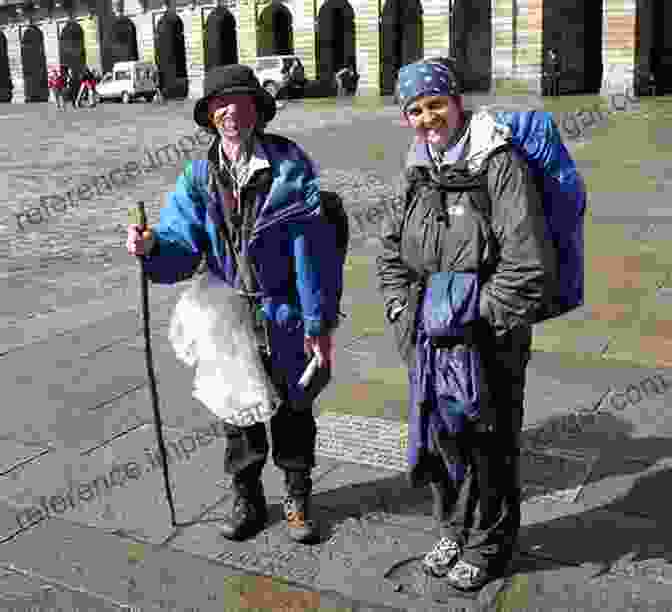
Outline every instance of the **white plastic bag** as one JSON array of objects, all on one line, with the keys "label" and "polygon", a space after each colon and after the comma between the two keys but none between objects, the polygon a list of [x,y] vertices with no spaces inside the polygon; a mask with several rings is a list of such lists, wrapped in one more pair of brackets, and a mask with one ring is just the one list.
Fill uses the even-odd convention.
[{"label": "white plastic bag", "polygon": [[194,279],[192,286],[183,293],[177,303],[170,323],[169,338],[178,358],[189,366],[196,366],[193,396],[200,401],[215,415],[228,423],[241,427],[249,426],[255,423],[269,421],[277,409],[275,402],[272,384],[262,364],[254,334],[250,310],[246,300],[220,279],[209,273]]}]

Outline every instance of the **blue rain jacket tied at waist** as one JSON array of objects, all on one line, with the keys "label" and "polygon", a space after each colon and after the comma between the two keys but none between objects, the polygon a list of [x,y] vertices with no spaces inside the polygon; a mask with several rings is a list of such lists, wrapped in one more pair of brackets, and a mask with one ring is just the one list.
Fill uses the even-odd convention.
[{"label": "blue rain jacket tied at waist", "polygon": [[421,305],[418,309],[416,324],[417,332],[415,368],[409,371],[410,395],[409,417],[408,466],[411,483],[415,485],[426,484],[428,477],[425,461],[429,455],[439,455],[436,439],[452,440],[453,444],[443,445],[444,449],[452,448],[453,461],[447,466],[452,478],[458,482],[464,479],[464,463],[460,460],[458,439],[468,422],[478,421],[484,403],[488,399],[483,368],[478,350],[473,346],[460,344],[452,348],[438,348],[432,345],[432,338],[454,338],[456,342],[464,335],[465,324],[478,321],[480,288],[478,276],[474,273],[441,272],[430,276]]}]

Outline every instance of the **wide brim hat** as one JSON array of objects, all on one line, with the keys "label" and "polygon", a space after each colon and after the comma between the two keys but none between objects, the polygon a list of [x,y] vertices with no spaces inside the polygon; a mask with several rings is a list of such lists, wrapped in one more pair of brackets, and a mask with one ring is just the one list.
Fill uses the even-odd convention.
[{"label": "wide brim hat", "polygon": [[204,95],[196,103],[194,109],[194,120],[200,126],[212,132],[216,131],[211,124],[208,112],[208,103],[210,98],[217,96],[244,94],[248,94],[253,96],[260,121],[264,124],[269,123],[275,116],[277,111],[275,98],[262,87],[254,73],[250,67],[238,64],[214,67],[206,73],[204,81]]}]

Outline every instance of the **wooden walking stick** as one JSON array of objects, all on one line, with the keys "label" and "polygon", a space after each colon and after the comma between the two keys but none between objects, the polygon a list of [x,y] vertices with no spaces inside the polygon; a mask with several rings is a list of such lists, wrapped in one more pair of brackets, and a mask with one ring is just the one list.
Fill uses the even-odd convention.
[{"label": "wooden walking stick", "polygon": [[[151,336],[149,316],[148,287],[148,281],[144,266],[145,262],[143,256],[139,254],[138,259],[139,263],[141,291],[141,299],[144,329],[146,365],[150,388],[156,434],[162,463],[167,501],[170,509],[172,526],[178,528],[169,476],[166,446],[164,441],[162,429],[162,422],[159,405],[151,347]],[[136,210],[130,210],[133,222],[139,224],[145,230],[147,223],[144,201],[137,204]]]}]

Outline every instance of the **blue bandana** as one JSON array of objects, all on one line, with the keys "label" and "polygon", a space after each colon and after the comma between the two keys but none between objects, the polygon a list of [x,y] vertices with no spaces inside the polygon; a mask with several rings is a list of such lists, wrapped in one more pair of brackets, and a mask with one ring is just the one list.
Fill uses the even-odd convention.
[{"label": "blue bandana", "polygon": [[403,112],[416,98],[421,96],[440,95],[445,96],[460,95],[461,91],[457,76],[452,68],[441,63],[429,61],[425,62],[413,63],[401,68],[398,75],[397,88],[397,93],[400,106]]}]

